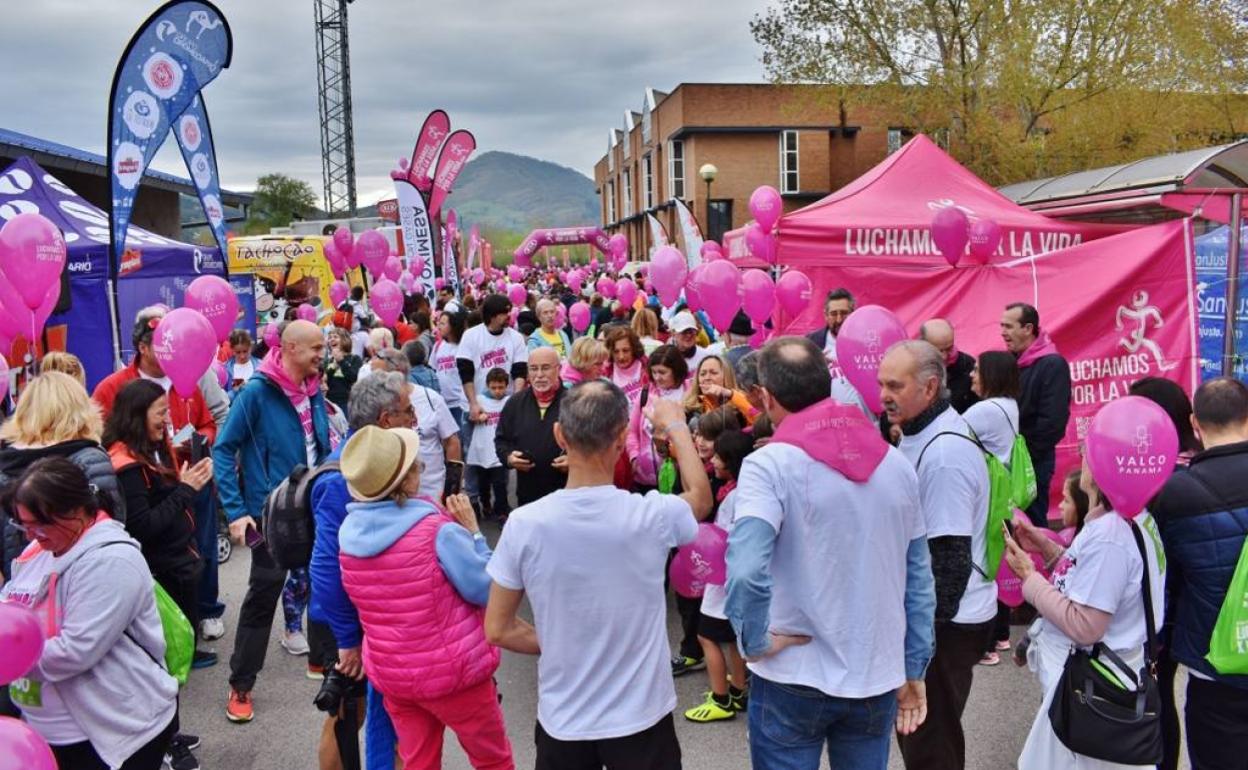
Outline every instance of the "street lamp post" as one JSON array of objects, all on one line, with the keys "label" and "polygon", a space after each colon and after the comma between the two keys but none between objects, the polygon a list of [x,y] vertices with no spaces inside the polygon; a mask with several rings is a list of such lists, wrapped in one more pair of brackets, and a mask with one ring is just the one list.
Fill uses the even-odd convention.
[{"label": "street lamp post", "polygon": [[712,164],[708,163],[701,166],[699,170],[699,174],[706,184],[706,205],[705,209],[706,219],[705,227],[707,237],[710,238],[711,218],[711,197],[710,199],[711,186],[717,175],[718,171],[717,167]]}]

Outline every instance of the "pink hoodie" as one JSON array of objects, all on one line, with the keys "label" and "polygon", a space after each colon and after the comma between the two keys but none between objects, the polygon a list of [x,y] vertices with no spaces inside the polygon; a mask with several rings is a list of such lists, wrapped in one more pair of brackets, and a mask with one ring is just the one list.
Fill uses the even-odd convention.
[{"label": "pink hoodie", "polygon": [[1056,355],[1060,353],[1046,331],[1042,331],[1031,345],[1018,356],[1017,364],[1021,368],[1026,368],[1045,355]]}]

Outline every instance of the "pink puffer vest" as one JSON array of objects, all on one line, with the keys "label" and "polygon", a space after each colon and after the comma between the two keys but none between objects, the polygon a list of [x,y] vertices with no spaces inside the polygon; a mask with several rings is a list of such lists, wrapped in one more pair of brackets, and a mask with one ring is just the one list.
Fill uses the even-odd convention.
[{"label": "pink puffer vest", "polygon": [[340,553],[343,585],[358,613],[364,630],[363,661],[367,677],[386,696],[405,701],[420,701],[447,696],[486,681],[498,667],[500,652],[486,641],[483,628],[483,611],[461,598],[438,565],[434,541],[440,528],[453,522],[445,513],[427,515],[380,555],[366,559]]}]

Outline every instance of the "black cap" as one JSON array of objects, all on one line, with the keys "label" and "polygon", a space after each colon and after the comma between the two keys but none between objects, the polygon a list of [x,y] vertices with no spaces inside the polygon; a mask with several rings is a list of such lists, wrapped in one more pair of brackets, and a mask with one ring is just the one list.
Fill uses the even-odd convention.
[{"label": "black cap", "polygon": [[734,317],[728,329],[728,333],[739,336],[752,336],[755,332],[750,319],[743,311],[738,311]]}]

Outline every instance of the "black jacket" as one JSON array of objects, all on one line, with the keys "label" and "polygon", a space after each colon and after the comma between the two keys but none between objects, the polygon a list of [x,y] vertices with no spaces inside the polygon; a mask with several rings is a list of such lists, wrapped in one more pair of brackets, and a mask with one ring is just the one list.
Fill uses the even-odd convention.
[{"label": "black jacket", "polygon": [[980,400],[971,390],[971,376],[976,364],[975,358],[964,352],[959,352],[957,360],[953,366],[947,367],[947,386],[950,392],[949,400],[954,409],[960,414]]},{"label": "black jacket", "polygon": [[195,546],[195,524],[192,505],[197,492],[189,485],[164,476],[138,462],[129,462],[116,469],[117,477],[125,494],[129,518],[126,528],[140,544],[145,558],[153,575],[157,577],[185,577],[194,575],[201,566],[201,558]]},{"label": "black jacket", "polygon": [[495,449],[504,467],[508,467],[508,457],[514,450],[528,453],[535,466],[532,470],[516,473],[517,483],[516,491],[518,504],[525,505],[565,486],[567,474],[551,467],[551,463],[563,452],[555,441],[553,428],[559,417],[559,407],[566,391],[561,387],[543,419],[531,388],[527,388],[520,393],[512,396],[503,407],[495,437]]},{"label": "black jacket", "polygon": [[821,351],[824,349],[829,331],[828,327],[826,325],[811,332],[806,335],[807,339],[811,340]]},{"label": "black jacket", "polygon": [[1167,619],[1170,623],[1170,648],[1173,659],[1225,684],[1248,691],[1248,675],[1219,676],[1205,659],[1212,632],[1248,534],[1248,441],[1212,448],[1196,455],[1185,472],[1176,472],[1165,484],[1152,509],[1163,541],[1166,560]]},{"label": "black jacket", "polygon": [[1056,446],[1065,435],[1070,412],[1071,384],[1069,363],[1058,354],[1043,355],[1029,366],[1021,369],[1021,395],[1018,399],[1020,430],[1025,439],[1030,454],[1034,462],[1053,455]]},{"label": "black jacket", "polygon": [[[28,466],[41,459],[49,457],[66,457],[84,470],[88,480],[111,499],[114,519],[124,524],[126,520],[126,504],[107,454],[97,442],[84,439],[63,442],[40,448],[17,448],[7,444],[0,445],[0,490],[16,481]],[[28,544],[17,528],[4,527],[3,546],[3,575],[7,579],[11,576],[10,569],[11,562]]]}]

